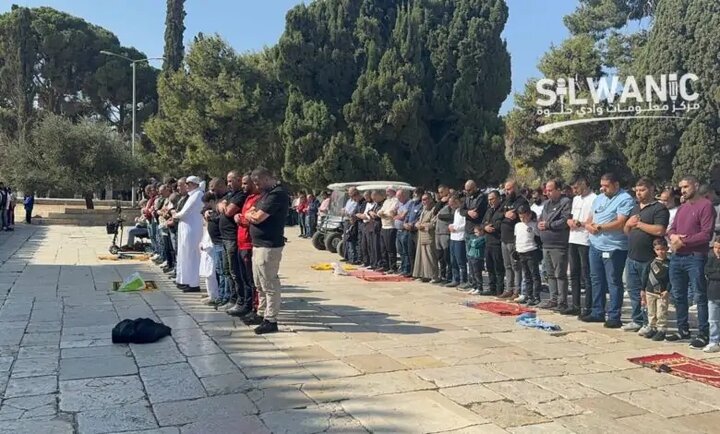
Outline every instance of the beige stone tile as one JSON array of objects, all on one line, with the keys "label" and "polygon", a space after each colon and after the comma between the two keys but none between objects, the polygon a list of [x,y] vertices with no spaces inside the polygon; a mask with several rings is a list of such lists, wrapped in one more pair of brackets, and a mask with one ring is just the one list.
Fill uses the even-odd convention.
[{"label": "beige stone tile", "polygon": [[549,376],[563,376],[598,372],[607,368],[605,367],[584,359],[568,360],[561,359],[551,360],[528,360],[510,361],[502,363],[491,363],[490,367],[508,377],[515,380],[537,378]]},{"label": "beige stone tile", "polygon": [[475,425],[459,429],[447,431],[441,431],[436,434],[507,434],[507,431],[494,424],[483,424],[481,425]]},{"label": "beige stone tile", "polygon": [[531,383],[524,381],[505,381],[487,384],[487,388],[499,394],[516,403],[535,404],[554,400],[560,397],[555,393]]},{"label": "beige stone tile", "polygon": [[580,375],[570,376],[573,380],[599,391],[605,394],[610,394],[634,391],[650,388],[644,384],[621,377],[613,373],[596,373],[594,374]]},{"label": "beige stone tile", "polygon": [[679,425],[688,428],[692,432],[699,433],[716,434],[720,425],[720,411],[715,411],[715,412],[698,415],[686,416],[680,417],[672,420]]},{"label": "beige stone tile", "polygon": [[545,417],[531,410],[526,406],[505,401],[496,401],[477,404],[472,404],[471,410],[475,412],[499,426],[504,428],[549,422]]},{"label": "beige stone tile", "polygon": [[555,421],[567,429],[577,434],[596,434],[623,433],[627,432],[627,426],[619,423],[615,420],[603,415],[593,414],[583,414],[581,415],[559,418]]},{"label": "beige stone tile", "polygon": [[363,355],[351,356],[343,358],[343,361],[364,373],[373,373],[388,372],[408,369],[408,367],[389,357],[382,354],[372,354],[368,355]]},{"label": "beige stone tile", "polygon": [[435,352],[428,348],[418,347],[396,347],[394,348],[390,348],[379,350],[379,352],[388,356],[395,359],[418,357],[426,356],[430,355]]},{"label": "beige stone tile", "polygon": [[409,372],[401,371],[387,373],[371,374],[361,376],[326,380],[309,382],[303,385],[301,390],[317,402],[328,402],[354,398],[432,389],[436,388],[433,384],[422,380]]},{"label": "beige stone tile", "polygon": [[295,359],[298,363],[315,362],[317,361],[332,360],[336,358],[335,356],[318,345],[311,345],[309,346],[294,347],[285,349],[285,353],[291,358]]},{"label": "beige stone tile", "polygon": [[303,364],[304,367],[314,375],[321,380],[325,380],[329,379],[347,377],[362,375],[362,373],[349,365],[339,360],[328,360],[324,361],[312,362]]},{"label": "beige stone tile", "polygon": [[364,427],[375,433],[424,432],[434,432],[461,428],[489,422],[486,419],[460,406],[438,393],[433,391],[416,392],[352,399],[342,402],[343,409],[354,418],[361,422]]},{"label": "beige stone tile", "polygon": [[513,434],[574,434],[574,433],[556,422],[549,422],[551,423],[546,423],[522,426],[523,427],[516,427],[508,428],[508,431]]},{"label": "beige stone tile", "polygon": [[[714,410],[713,407],[675,395],[655,389],[625,393],[613,395],[617,398],[667,418],[710,412]],[[668,406],[668,402],[673,403]]]},{"label": "beige stone tile", "polygon": [[506,377],[482,365],[469,365],[465,366],[458,366],[439,368],[433,368],[417,370],[412,372],[424,380],[433,382],[439,387],[447,387],[502,381],[507,380]]},{"label": "beige stone tile", "polygon": [[639,367],[636,369],[629,369],[616,373],[621,377],[653,387],[661,387],[686,382],[687,380],[673,375],[669,375],[665,373],[659,373],[651,369],[643,367]]},{"label": "beige stone tile", "polygon": [[330,353],[337,357],[344,357],[356,355],[373,354],[377,352],[377,351],[363,344],[351,339],[343,339],[341,340],[327,340],[318,342],[318,345]]},{"label": "beige stone tile", "polygon": [[433,357],[429,356],[415,356],[417,357],[412,357],[396,358],[400,363],[406,366],[411,369],[435,368],[448,366],[445,363]]},{"label": "beige stone tile", "polygon": [[685,380],[684,382],[672,385],[661,387],[660,390],[669,394],[675,394],[704,404],[720,410],[720,389],[707,385],[693,381]]},{"label": "beige stone tile", "polygon": [[439,389],[439,392],[457,403],[465,406],[474,403],[498,401],[505,399],[505,397],[493,391],[484,385],[476,384],[468,385],[446,388]]},{"label": "beige stone tile", "polygon": [[639,415],[647,413],[646,410],[614,397],[610,396],[600,396],[602,397],[586,398],[573,401],[573,403],[596,414],[606,418],[611,418],[615,419],[619,418]]},{"label": "beige stone tile", "polygon": [[587,410],[566,399],[561,398],[552,401],[539,403],[532,403],[528,404],[529,408],[550,419],[555,419],[561,417],[577,415],[586,412]]},{"label": "beige stone tile", "polygon": [[529,382],[556,393],[566,399],[571,400],[584,398],[601,396],[600,392],[582,385],[570,378],[566,377],[545,377],[543,378],[537,378],[526,380]]},{"label": "beige stone tile", "polygon": [[312,400],[299,390],[299,386],[286,386],[284,387],[277,387],[262,389],[255,389],[248,392],[247,395],[253,402],[258,409],[260,413],[295,408],[304,408],[315,404]]},{"label": "beige stone tile", "polygon": [[[673,419],[667,419],[651,413],[647,414],[617,419],[616,422],[628,427],[631,432],[646,432],[654,434],[682,434],[699,433],[703,431],[699,430],[693,429],[683,423],[679,422],[679,418]],[[703,415],[693,415],[692,418],[705,416]],[[717,432],[717,427],[714,431]]]},{"label": "beige stone tile", "polygon": [[503,363],[515,361],[532,360],[535,356],[527,350],[516,346],[509,346],[493,348],[478,348],[476,354],[474,354],[464,347],[460,346],[459,352],[444,353],[436,357],[453,365],[483,364],[488,363]]}]

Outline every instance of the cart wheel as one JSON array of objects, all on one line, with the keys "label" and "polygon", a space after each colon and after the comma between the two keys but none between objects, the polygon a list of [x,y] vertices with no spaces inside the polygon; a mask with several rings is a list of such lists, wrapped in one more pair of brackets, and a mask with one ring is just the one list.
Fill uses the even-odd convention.
[{"label": "cart wheel", "polygon": [[119,247],[115,245],[112,245],[109,249],[110,253],[114,255],[118,254],[119,252]]}]

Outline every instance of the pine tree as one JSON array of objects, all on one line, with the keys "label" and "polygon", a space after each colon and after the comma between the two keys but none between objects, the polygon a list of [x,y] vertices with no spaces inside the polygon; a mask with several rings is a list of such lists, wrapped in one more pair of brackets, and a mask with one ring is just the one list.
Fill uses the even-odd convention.
[{"label": "pine tree", "polygon": [[166,72],[176,71],[181,67],[184,54],[183,36],[185,31],[184,20],[186,13],[184,9],[184,0],[167,0],[167,4],[165,28],[165,33],[164,37],[165,41],[163,71]]}]

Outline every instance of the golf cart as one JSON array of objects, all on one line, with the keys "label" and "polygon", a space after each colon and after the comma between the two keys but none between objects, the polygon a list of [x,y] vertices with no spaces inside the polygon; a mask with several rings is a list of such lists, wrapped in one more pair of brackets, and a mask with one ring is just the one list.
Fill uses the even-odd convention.
[{"label": "golf cart", "polygon": [[347,219],[343,214],[345,204],[349,198],[348,193],[349,187],[355,187],[362,193],[369,190],[384,190],[391,185],[397,188],[412,189],[407,183],[391,181],[362,181],[358,182],[336,183],[328,185],[327,189],[331,192],[331,198],[327,216],[322,217],[318,224],[318,228],[312,239],[313,246],[319,250],[327,250],[333,253],[338,253],[342,256],[344,254],[343,237],[343,222]]}]

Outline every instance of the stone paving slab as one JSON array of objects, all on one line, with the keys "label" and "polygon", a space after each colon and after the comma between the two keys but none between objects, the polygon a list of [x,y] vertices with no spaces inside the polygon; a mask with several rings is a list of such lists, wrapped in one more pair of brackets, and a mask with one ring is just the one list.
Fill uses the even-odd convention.
[{"label": "stone paving slab", "polygon": [[[693,432],[714,434],[720,424],[720,389],[640,367],[626,361],[630,357],[673,351],[720,364],[720,356],[688,350],[686,345],[657,343],[626,333],[543,311],[543,318],[561,325],[564,331],[552,334],[517,327],[513,318],[503,318],[462,306],[468,294],[423,283],[374,284],[309,270],[309,264],[329,260],[329,253],[314,250],[307,242],[289,237],[280,272],[284,288],[279,334],[257,336],[240,321],[199,303],[201,294],[182,294],[153,264],[135,261],[101,262],[95,256],[107,252],[107,238],[103,228],[31,227],[20,225],[14,233],[0,233],[0,394],[0,433],[91,432],[153,433],[157,434],[251,432],[266,433],[364,432],[522,433]],[[113,345],[109,332],[121,318],[152,317],[173,327],[172,336],[148,345]],[[138,293],[111,293],[110,284],[136,271],[160,284],[157,291]]]}]

